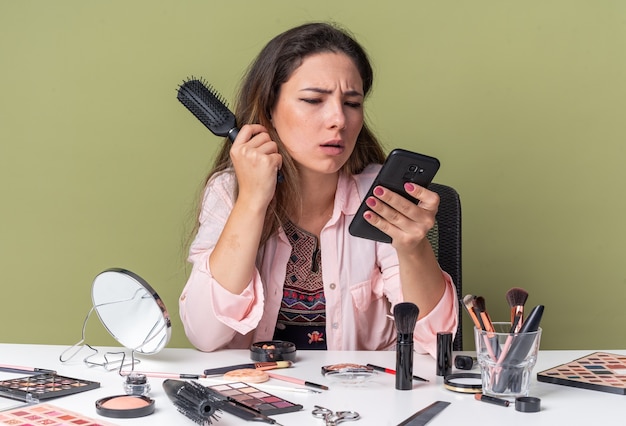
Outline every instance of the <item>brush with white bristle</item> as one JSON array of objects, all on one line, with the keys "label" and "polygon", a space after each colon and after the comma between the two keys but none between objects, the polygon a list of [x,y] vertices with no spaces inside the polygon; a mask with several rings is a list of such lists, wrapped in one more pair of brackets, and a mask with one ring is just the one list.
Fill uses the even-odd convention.
[{"label": "brush with white bristle", "polygon": [[473,322],[475,327],[480,330],[484,330],[482,322],[474,308],[474,302],[475,296],[471,294],[467,294],[463,299],[463,304],[466,310],[471,318]]}]

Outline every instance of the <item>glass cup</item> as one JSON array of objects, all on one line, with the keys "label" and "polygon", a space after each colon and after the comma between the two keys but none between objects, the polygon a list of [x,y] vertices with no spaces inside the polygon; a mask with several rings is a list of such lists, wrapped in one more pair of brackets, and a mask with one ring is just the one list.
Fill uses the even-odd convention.
[{"label": "glass cup", "polygon": [[493,323],[495,332],[489,332],[474,327],[475,342],[478,362],[480,366],[482,383],[482,390],[483,394],[501,397],[509,397],[528,396],[532,371],[536,363],[541,337],[541,328],[534,332],[510,334],[511,324],[502,322]]}]

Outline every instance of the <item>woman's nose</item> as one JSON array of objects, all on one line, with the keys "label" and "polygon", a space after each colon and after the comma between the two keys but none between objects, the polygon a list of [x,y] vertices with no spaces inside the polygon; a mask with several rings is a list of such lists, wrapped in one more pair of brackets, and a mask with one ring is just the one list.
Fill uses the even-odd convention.
[{"label": "woman's nose", "polygon": [[329,123],[332,128],[337,128],[341,129],[345,128],[346,122],[346,116],[343,103],[332,103],[332,105],[330,108],[330,112]]}]

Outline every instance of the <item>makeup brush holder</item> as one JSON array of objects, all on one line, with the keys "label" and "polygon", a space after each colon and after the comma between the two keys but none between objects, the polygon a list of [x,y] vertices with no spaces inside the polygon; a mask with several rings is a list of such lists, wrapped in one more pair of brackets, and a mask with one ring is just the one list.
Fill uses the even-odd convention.
[{"label": "makeup brush holder", "polygon": [[474,333],[478,364],[480,365],[483,394],[504,398],[511,397],[528,396],[529,392],[532,371],[536,363],[541,337],[541,327],[536,332],[520,333],[510,333],[511,323],[497,323],[493,323],[495,332],[492,332],[474,328]]}]

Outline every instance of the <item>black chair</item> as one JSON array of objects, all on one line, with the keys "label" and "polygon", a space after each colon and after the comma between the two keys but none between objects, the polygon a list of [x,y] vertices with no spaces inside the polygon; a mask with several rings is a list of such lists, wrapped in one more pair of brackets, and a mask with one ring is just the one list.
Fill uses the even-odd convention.
[{"label": "black chair", "polygon": [[463,350],[462,324],[462,265],[461,234],[461,207],[459,194],[452,187],[435,183],[431,183],[428,188],[439,195],[440,202],[435,225],[427,235],[440,265],[443,270],[450,274],[456,287],[459,300],[458,325],[453,345],[453,350],[458,351]]}]

